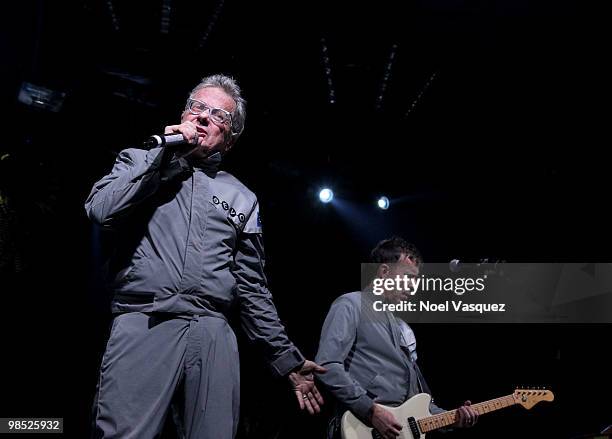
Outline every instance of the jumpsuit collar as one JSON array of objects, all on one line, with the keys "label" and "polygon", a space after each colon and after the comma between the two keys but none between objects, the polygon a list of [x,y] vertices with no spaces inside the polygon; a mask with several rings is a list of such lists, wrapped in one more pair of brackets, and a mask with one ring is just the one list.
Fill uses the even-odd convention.
[{"label": "jumpsuit collar", "polygon": [[197,161],[192,164],[193,168],[201,170],[211,177],[214,177],[218,171],[222,160],[222,156],[220,152],[215,152],[215,153],[202,160]]}]

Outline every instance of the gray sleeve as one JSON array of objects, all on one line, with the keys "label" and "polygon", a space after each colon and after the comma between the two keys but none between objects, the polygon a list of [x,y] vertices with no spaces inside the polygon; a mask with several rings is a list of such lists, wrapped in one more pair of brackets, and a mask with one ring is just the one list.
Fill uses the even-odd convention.
[{"label": "gray sleeve", "polygon": [[344,364],[355,341],[357,328],[359,321],[359,312],[355,305],[348,299],[341,297],[333,303],[323,326],[318,352],[315,361],[320,365],[328,369],[325,374],[318,374],[317,377],[336,398],[356,415],[364,420],[368,418],[374,403],[373,399],[368,396],[364,388],[354,381],[346,371]]},{"label": "gray sleeve", "polygon": [[89,218],[98,224],[105,227],[112,227],[119,220],[130,212],[133,208],[153,194],[159,187],[161,183],[175,177],[177,175],[188,170],[189,166],[184,160],[176,160],[168,161],[165,156],[163,148],[155,148],[148,151],[129,149],[121,151],[116,160],[111,173],[95,183],[85,203],[85,209]]},{"label": "gray sleeve", "polygon": [[280,321],[268,287],[264,271],[265,260],[264,255],[263,239],[259,222],[257,202],[254,207],[244,229],[239,236],[233,272],[237,282],[238,295],[242,327],[250,341],[261,343],[264,349],[264,354],[269,361],[273,370],[280,376],[286,375],[305,361],[304,357],[288,338],[284,327]]},{"label": "gray sleeve", "polygon": [[433,400],[432,400],[430,404],[430,412],[435,415],[436,414],[438,414],[446,412],[447,411],[439,407],[435,404]]}]

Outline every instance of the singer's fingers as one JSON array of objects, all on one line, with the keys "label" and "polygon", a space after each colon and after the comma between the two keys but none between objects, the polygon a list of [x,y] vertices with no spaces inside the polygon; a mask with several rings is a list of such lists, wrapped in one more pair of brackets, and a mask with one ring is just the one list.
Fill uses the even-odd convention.
[{"label": "singer's fingers", "polygon": [[199,134],[196,125],[190,121],[186,121],[178,125],[174,125],[166,126],[164,130],[164,134],[181,133],[186,142],[193,144],[198,144]]},{"label": "singer's fingers", "polygon": [[179,133],[183,134],[186,138],[189,137],[189,134],[197,130],[194,124],[190,122],[186,122],[178,125],[174,125],[166,126],[164,130],[164,134],[168,134]]},{"label": "singer's fingers", "polygon": [[176,133],[180,132],[179,127],[181,125],[169,125],[171,126],[166,126],[164,129],[164,134],[169,134]]}]

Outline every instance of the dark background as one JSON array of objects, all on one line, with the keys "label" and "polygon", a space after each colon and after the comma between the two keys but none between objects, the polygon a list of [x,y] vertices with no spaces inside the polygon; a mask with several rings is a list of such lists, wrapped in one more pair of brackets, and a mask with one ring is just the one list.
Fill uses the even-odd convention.
[{"label": "dark background", "polygon": [[[176,122],[189,91],[205,75],[222,72],[236,76],[249,103],[246,131],[224,165],[259,195],[264,225],[269,283],[291,338],[309,358],[314,356],[323,319],[334,297],[359,287],[359,267],[376,241],[397,233],[416,243],[428,261],[475,260],[486,257],[519,262],[610,262],[608,159],[609,137],[603,123],[609,119],[608,11],[577,1],[380,1],[366,4],[310,2],[272,5],[261,2],[111,1],[23,1],[6,3],[0,30],[3,132],[0,141],[0,257],[2,302],[0,380],[0,417],[64,417],[66,437],[87,438],[90,408],[110,320],[109,299],[101,284],[100,233],[87,219],[82,205],[93,183],[109,171],[117,152]],[[560,325],[421,325],[415,325],[421,365],[439,405],[446,408],[512,393],[515,385],[549,386],[556,394],[555,403],[538,405],[528,413],[517,407],[483,417],[475,429],[454,433],[452,437],[570,437],[597,432],[612,423],[608,355],[612,330],[608,324]],[[326,416],[311,419],[299,413],[285,382],[273,379],[256,350],[242,342],[242,437],[322,437]],[[61,110],[53,112],[24,105],[16,99],[24,81],[66,93]],[[337,199],[330,205],[320,205],[315,196],[324,183],[333,187]],[[388,212],[377,211],[374,200],[383,193],[393,200]],[[169,6],[168,29],[162,28],[162,6]],[[174,437],[167,424],[164,437]]]}]

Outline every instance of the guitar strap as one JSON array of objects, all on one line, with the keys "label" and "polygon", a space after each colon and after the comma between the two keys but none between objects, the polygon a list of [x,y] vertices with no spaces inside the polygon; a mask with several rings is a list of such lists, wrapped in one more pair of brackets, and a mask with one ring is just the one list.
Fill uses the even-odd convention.
[{"label": "guitar strap", "polygon": [[390,312],[390,320],[392,323],[392,328],[396,333],[402,353],[406,358],[416,378],[419,392],[431,395],[431,391],[416,361],[416,353],[411,352],[409,348],[410,342],[407,338],[407,332],[409,329],[406,324],[400,321]]},{"label": "guitar strap", "polygon": [[[417,363],[415,362],[413,363],[417,378],[420,390],[422,393],[426,393],[430,395],[431,395],[431,391],[424,378]],[[432,400],[433,402],[433,397]]]}]

